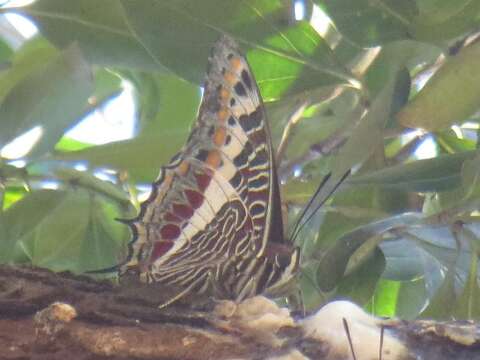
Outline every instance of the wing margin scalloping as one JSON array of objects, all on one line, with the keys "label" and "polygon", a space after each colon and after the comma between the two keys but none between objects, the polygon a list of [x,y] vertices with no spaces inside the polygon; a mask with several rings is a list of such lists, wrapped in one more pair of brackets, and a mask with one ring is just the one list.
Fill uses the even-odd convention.
[{"label": "wing margin scalloping", "polygon": [[[209,226],[225,203],[238,200],[245,208],[245,220],[237,219],[235,225],[244,238],[250,232],[252,245],[258,255],[264,254],[268,239],[283,242],[283,225],[281,221],[279,191],[274,166],[274,159],[269,129],[262,100],[252,72],[233,40],[224,35],[213,48],[209,63],[203,97],[196,122],[184,147],[167,165],[162,167],[148,199],[142,204],[139,215],[129,223],[134,234],[130,245],[129,261],[124,269],[138,265],[141,272],[166,270],[177,254],[182,253],[186,259],[175,266],[186,269],[199,265],[185,254],[196,253],[190,248],[193,240],[212,230]],[[225,254],[219,253],[216,258],[221,259]],[[276,224],[271,225],[275,218]]]}]

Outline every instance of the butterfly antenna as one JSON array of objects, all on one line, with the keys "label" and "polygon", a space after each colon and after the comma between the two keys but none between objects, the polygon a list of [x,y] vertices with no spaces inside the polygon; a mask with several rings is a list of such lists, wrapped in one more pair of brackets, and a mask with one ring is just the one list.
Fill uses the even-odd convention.
[{"label": "butterfly antenna", "polygon": [[352,340],[348,324],[346,319],[344,318],[342,318],[343,325],[346,333],[350,348],[353,360],[355,360],[357,359],[355,354]]},{"label": "butterfly antenna", "polygon": [[299,216],[297,221],[293,229],[291,239],[294,239],[293,235],[294,236],[298,228],[302,218],[303,218],[315,199],[323,187],[329,179],[331,177],[331,173],[328,173],[322,180],[320,184],[317,188],[314,194],[310,199],[307,204],[303,209],[300,215]]},{"label": "butterfly antenna", "polygon": [[[296,229],[292,236],[292,242],[294,242],[296,238],[305,224],[307,224],[310,220],[316,213],[328,200],[350,174],[351,170],[349,169],[340,179],[335,185],[328,193],[326,197],[320,202],[301,225],[295,227]],[[310,207],[313,201],[318,194],[329,178],[330,174],[326,176],[326,180],[324,179],[317,190],[312,198],[309,202],[306,208]],[[306,211],[303,211],[301,216],[305,215]],[[301,221],[301,217],[297,223],[298,225]]]}]

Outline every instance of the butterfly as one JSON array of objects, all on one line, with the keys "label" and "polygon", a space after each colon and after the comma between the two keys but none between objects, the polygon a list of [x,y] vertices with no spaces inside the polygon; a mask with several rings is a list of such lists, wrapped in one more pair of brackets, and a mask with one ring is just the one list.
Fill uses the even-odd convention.
[{"label": "butterfly", "polygon": [[300,257],[299,250],[286,241],[283,230],[280,195],[270,132],[262,99],[250,67],[233,39],[224,34],[213,46],[209,59],[203,97],[196,121],[185,145],[172,159],[169,164],[162,167],[148,199],[142,203],[138,216],[128,222],[133,235],[129,245],[129,256],[120,269],[120,274],[135,270],[146,283],[156,282],[178,288],[179,292],[166,301],[165,306],[189,294],[210,294],[216,298],[239,301],[260,294],[279,297],[298,274]]}]

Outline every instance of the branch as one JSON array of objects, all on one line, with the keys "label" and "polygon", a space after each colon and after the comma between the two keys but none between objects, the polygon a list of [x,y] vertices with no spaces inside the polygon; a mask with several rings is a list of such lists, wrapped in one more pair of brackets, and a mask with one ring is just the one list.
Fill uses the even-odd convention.
[{"label": "branch", "polygon": [[[67,273],[56,273],[36,268],[17,267],[2,265],[0,269],[0,343],[2,358],[15,359],[33,358],[56,359],[233,359],[340,359],[351,358],[352,347],[358,359],[378,359],[381,352],[383,359],[480,359],[480,338],[478,324],[466,322],[450,322],[383,320],[371,316],[352,303],[344,301],[330,302],[319,311],[303,319],[294,320],[286,309],[280,308],[273,302],[263,297],[255,297],[240,303],[223,301],[195,306],[183,304],[160,309],[155,306],[157,298],[151,291],[152,287],[139,285],[115,286],[108,282],[98,282],[84,276],[77,276]],[[163,289],[153,287],[157,293],[165,295]],[[350,344],[346,334],[346,326],[350,335]]]}]

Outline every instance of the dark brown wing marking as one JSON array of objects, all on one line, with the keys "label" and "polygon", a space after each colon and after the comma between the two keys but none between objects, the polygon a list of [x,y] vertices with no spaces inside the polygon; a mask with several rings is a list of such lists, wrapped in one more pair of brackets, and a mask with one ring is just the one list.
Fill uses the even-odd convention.
[{"label": "dark brown wing marking", "polygon": [[190,292],[203,292],[209,289],[218,297],[238,300],[264,292],[274,292],[290,281],[298,266],[298,251],[284,245],[278,185],[275,173],[270,135],[262,101],[252,73],[245,59],[232,39],[224,35],[212,49],[202,102],[196,122],[185,146],[161,171],[153,186],[151,195],[141,206],[140,214],[130,224],[133,234],[129,261],[122,269],[136,268],[148,280],[178,286],[182,289],[172,301]]}]

